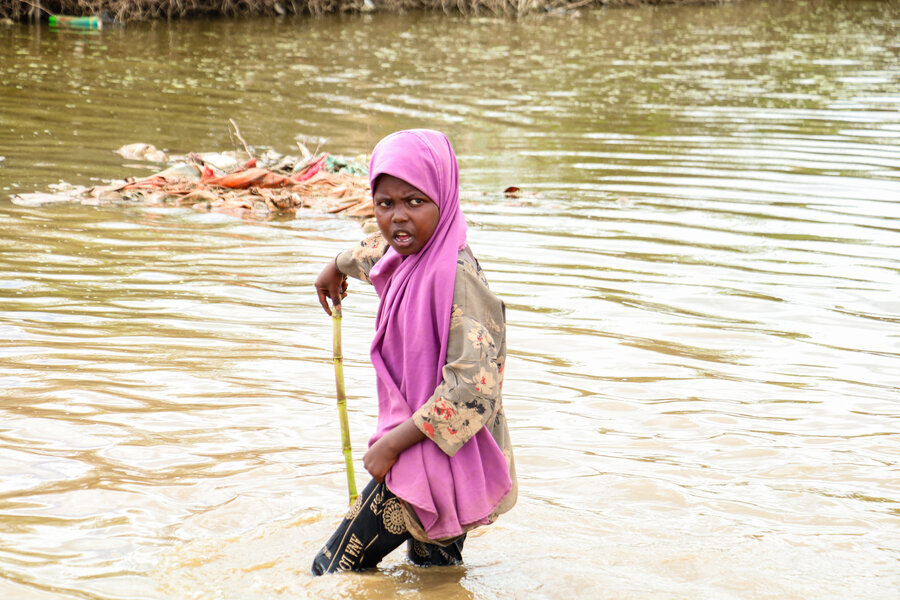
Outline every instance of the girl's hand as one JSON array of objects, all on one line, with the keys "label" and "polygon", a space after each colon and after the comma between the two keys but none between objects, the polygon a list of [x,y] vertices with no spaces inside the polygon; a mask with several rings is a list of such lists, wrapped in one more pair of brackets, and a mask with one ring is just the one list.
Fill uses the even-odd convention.
[{"label": "girl's hand", "polygon": [[346,276],[341,273],[337,268],[335,261],[330,261],[322,270],[314,283],[320,304],[328,315],[332,316],[332,311],[326,299],[330,298],[335,309],[340,308],[342,298],[346,297],[346,291],[348,287]]},{"label": "girl's hand", "polygon": [[411,417],[387,433],[372,445],[366,453],[363,459],[365,468],[377,482],[383,483],[385,476],[397,460],[402,452],[411,446],[427,438],[416,426]]},{"label": "girl's hand", "polygon": [[390,446],[389,442],[383,437],[373,444],[365,454],[363,460],[366,469],[377,482],[383,483],[387,473],[400,456]]}]

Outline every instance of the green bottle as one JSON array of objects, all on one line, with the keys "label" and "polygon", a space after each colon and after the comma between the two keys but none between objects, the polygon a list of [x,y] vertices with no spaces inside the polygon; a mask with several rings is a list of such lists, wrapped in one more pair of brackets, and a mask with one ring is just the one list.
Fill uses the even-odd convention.
[{"label": "green bottle", "polygon": [[75,17],[71,16],[51,15],[49,18],[49,24],[51,28],[61,27],[65,27],[81,29],[93,29],[98,30],[102,29],[103,23],[101,19],[95,16]]}]

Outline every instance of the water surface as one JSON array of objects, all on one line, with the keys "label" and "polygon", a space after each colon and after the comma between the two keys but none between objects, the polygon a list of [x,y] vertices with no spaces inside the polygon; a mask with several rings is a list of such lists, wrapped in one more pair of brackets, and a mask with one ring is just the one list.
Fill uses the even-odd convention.
[{"label": "water surface", "polygon": [[[900,405],[900,3],[811,1],[609,11],[517,22],[420,15],[152,23],[89,35],[22,26],[0,28],[0,572],[0,595],[14,599],[309,598],[892,598],[900,585],[900,486],[897,472]],[[471,244],[509,308],[507,406],[520,474],[520,501],[515,510],[468,540],[463,567],[442,570],[413,568],[396,552],[378,573],[311,579],[309,562],[344,510],[346,495],[332,380],[330,321],[319,309],[310,284],[323,263],[362,235],[359,222],[314,214],[260,223],[189,210],[18,204],[13,197],[61,181],[84,186],[160,168],[122,159],[113,149],[143,141],[174,153],[231,149],[229,117],[255,149],[294,153],[297,140],[348,155],[367,152],[378,138],[397,128],[425,126],[446,130],[459,153]],[[363,445],[375,423],[374,384],[367,354],[376,303],[372,290],[357,283],[345,305],[344,331],[351,427],[359,479]],[[511,184],[524,190],[518,199],[501,194]]]}]

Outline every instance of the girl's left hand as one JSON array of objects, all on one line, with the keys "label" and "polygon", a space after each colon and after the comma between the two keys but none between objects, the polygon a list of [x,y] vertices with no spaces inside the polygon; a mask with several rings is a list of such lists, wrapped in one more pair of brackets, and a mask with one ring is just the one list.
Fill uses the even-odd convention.
[{"label": "girl's left hand", "polygon": [[365,468],[377,482],[383,483],[387,473],[397,460],[398,456],[391,448],[387,440],[383,437],[373,444],[365,454],[363,460]]},{"label": "girl's left hand", "polygon": [[363,461],[366,469],[376,481],[382,484],[387,473],[397,460],[401,453],[414,444],[427,438],[415,425],[412,416],[404,422],[388,432],[371,446],[364,456]]}]

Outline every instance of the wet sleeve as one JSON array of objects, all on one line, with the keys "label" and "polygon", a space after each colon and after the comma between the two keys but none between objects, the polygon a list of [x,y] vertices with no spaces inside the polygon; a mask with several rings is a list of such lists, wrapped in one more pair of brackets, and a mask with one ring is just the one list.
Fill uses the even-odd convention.
[{"label": "wet sleeve", "polygon": [[467,265],[458,271],[449,334],[446,365],[442,368],[442,380],[429,400],[413,414],[414,423],[426,436],[437,444],[447,455],[452,456],[472,437],[495,418],[500,406],[500,391],[502,376],[502,365],[498,357],[503,325],[502,303],[479,281],[472,267]]},{"label": "wet sleeve", "polygon": [[339,254],[336,259],[336,266],[341,273],[361,280],[367,283],[371,283],[368,275],[370,270],[382,257],[389,247],[379,231],[363,240],[353,247]]}]

